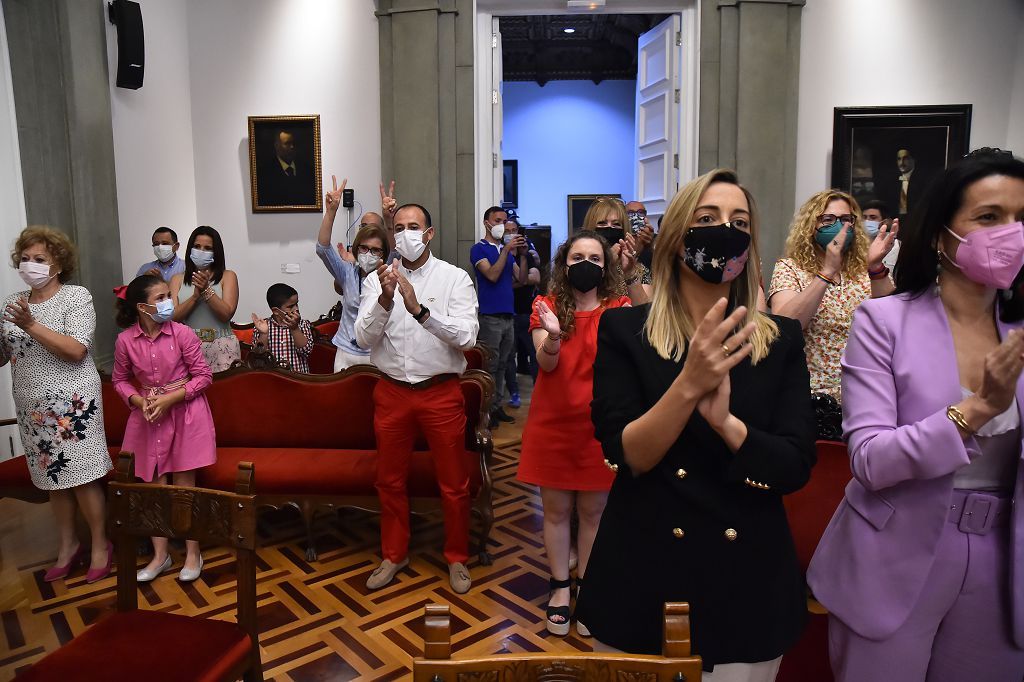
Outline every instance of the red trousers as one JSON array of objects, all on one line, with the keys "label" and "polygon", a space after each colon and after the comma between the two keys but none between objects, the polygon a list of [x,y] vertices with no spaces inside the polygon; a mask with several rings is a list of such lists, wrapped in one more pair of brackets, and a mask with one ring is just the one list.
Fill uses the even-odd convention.
[{"label": "red trousers", "polygon": [[409,465],[417,435],[422,432],[429,446],[440,491],[446,536],[444,555],[447,563],[466,562],[468,558],[470,505],[469,474],[465,462],[465,415],[464,400],[458,380],[454,379],[423,390],[404,387],[384,379],[378,382],[374,392],[375,416],[374,423],[378,454],[376,486],[381,504],[381,537],[383,557],[397,564],[406,557],[410,535],[409,505],[407,487]]}]

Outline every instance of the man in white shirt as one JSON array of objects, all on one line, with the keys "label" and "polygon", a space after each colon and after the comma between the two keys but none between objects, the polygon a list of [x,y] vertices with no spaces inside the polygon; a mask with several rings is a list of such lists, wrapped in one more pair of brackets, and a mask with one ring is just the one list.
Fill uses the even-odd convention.
[{"label": "man in white shirt", "polygon": [[466,271],[432,256],[428,246],[435,233],[428,211],[415,203],[399,207],[394,215],[395,242],[402,261],[383,265],[364,279],[355,333],[358,346],[370,349],[370,360],[388,377],[377,384],[374,395],[378,464],[376,486],[381,504],[381,538],[383,561],[367,580],[367,588],[378,589],[390,583],[396,573],[408,565],[409,507],[406,482],[416,436],[422,431],[430,447],[441,495],[446,537],[444,552],[454,592],[465,593],[472,583],[465,563],[468,559],[470,502],[468,464],[465,458],[465,405],[458,378],[467,366],[463,351],[475,346],[478,330],[476,291]]}]

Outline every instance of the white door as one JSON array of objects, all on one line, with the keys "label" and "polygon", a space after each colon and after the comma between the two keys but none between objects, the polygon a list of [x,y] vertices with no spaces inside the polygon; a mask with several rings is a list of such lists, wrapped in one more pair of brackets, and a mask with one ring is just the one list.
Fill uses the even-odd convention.
[{"label": "white door", "polygon": [[[499,21],[496,16],[492,19],[491,60],[491,100],[492,138],[491,142],[492,156],[491,193],[492,200],[486,206],[500,206],[503,199],[504,181],[502,146],[503,130],[502,82],[503,78],[502,46]],[[483,227],[481,221],[478,225],[479,237],[483,238]]]},{"label": "white door", "polygon": [[652,220],[663,213],[678,187],[679,167],[678,149],[679,123],[681,27],[679,14],[674,14],[657,26],[639,37],[636,103],[636,149],[635,196],[644,203]]}]

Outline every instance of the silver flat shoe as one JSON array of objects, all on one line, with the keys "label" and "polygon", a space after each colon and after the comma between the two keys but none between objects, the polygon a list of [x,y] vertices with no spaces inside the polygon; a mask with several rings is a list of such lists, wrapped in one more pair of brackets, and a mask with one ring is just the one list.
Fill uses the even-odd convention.
[{"label": "silver flat shoe", "polygon": [[173,564],[172,558],[168,555],[163,563],[155,570],[142,569],[137,571],[137,582],[141,583],[154,581],[153,580],[157,577],[171,568]]},{"label": "silver flat shoe", "polygon": [[195,569],[182,568],[178,575],[177,580],[181,582],[192,582],[196,580],[200,577],[203,567],[203,559],[201,553],[199,557],[198,567]]}]

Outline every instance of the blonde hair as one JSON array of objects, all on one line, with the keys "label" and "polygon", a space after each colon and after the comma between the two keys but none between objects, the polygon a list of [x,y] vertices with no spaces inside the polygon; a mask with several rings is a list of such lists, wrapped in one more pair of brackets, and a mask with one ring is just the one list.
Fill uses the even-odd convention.
[{"label": "blonde hair", "polygon": [[681,268],[687,267],[679,256],[685,248],[685,235],[691,225],[701,198],[712,184],[721,182],[737,186],[746,196],[750,212],[750,244],[748,261],[743,273],[731,282],[729,294],[730,310],[742,305],[748,309],[741,326],[755,321],[756,327],[749,340],[752,347],[751,360],[754,365],[767,356],[772,344],[779,336],[779,328],[772,319],[757,310],[760,282],[758,236],[759,224],[755,202],[750,192],[740,185],[734,170],[716,169],[692,181],[679,190],[664,214],[652,263],[653,289],[650,311],[645,326],[645,332],[649,342],[662,358],[680,362],[700,321],[691,318],[679,294],[682,278]]},{"label": "blonde hair", "polygon": [[632,232],[625,206],[621,199],[613,197],[597,197],[590,206],[585,216],[581,230],[597,231],[597,223],[610,212],[615,214],[626,234],[630,234]]},{"label": "blonde hair", "polygon": [[67,235],[53,228],[46,226],[35,225],[26,227],[21,233],[15,242],[11,255],[12,267],[19,269],[22,252],[29,247],[39,243],[43,244],[53,261],[57,266],[60,272],[57,278],[59,282],[64,283],[68,282],[74,274],[77,266],[77,248]]},{"label": "blonde hair", "polygon": [[824,212],[829,203],[839,200],[847,202],[856,221],[850,228],[854,230],[854,241],[850,248],[843,253],[842,274],[848,278],[858,276],[866,271],[869,241],[863,226],[860,206],[850,194],[834,189],[829,189],[814,194],[796,211],[785,246],[784,254],[793,261],[802,270],[813,273],[820,269],[820,256],[824,251],[814,239],[818,226],[818,219]]}]

